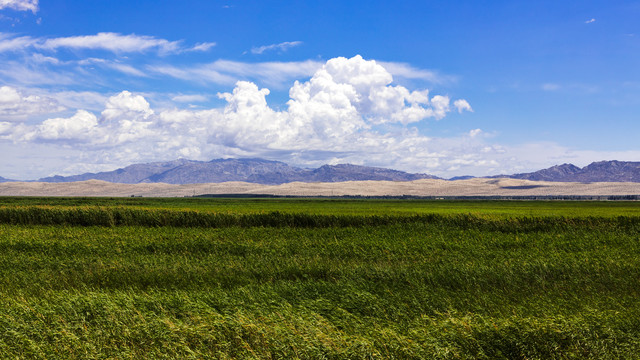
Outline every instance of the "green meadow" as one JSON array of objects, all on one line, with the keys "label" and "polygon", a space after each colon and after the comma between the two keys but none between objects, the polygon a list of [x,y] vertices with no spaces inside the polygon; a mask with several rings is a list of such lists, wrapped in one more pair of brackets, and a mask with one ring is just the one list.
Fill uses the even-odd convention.
[{"label": "green meadow", "polygon": [[0,358],[5,359],[536,359],[633,359],[640,355],[640,203],[636,202],[266,199],[0,198]]}]

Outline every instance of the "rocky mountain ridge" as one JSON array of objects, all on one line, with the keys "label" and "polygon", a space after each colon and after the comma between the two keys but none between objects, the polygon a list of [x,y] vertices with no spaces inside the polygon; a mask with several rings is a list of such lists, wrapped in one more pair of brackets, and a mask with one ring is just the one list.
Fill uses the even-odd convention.
[{"label": "rocky mountain ridge", "polygon": [[[270,185],[274,185],[297,181],[304,182],[335,182],[369,180],[408,181],[423,179],[440,179],[436,176],[425,174],[416,174],[390,169],[349,164],[326,165],[313,169],[294,167],[283,162],[252,158],[242,159],[216,159],[209,161],[199,161],[180,159],[173,161],[135,164],[112,171],[68,176],[55,176],[43,178],[36,181],[53,183],[82,181],[95,179],[116,183],[134,184],[143,183],[191,184],[202,183],[218,183],[232,181],[239,181]],[[508,178],[538,181],[567,182],[640,182],[640,162],[612,161],[598,161],[581,168],[568,163],[533,172],[508,175],[489,176],[488,178]],[[448,180],[458,180],[474,178],[473,176],[459,176]],[[9,182],[13,180],[0,177],[0,182]]]},{"label": "rocky mountain ridge", "polygon": [[582,168],[580,168],[572,164],[564,164],[554,166],[534,172],[509,175],[504,175],[492,176],[495,178],[504,177],[518,179],[538,181],[569,182],[640,182],[640,162],[629,162],[612,160],[614,161],[604,161],[594,162]]},{"label": "rocky mountain ridge", "polygon": [[239,181],[262,184],[273,185],[297,181],[304,182],[332,182],[366,180],[408,181],[420,179],[433,179],[438,177],[426,174],[413,174],[389,169],[348,164],[330,165],[325,165],[315,169],[306,169],[291,166],[283,162],[250,158],[248,159],[216,159],[207,162],[181,159],[173,161],[131,165],[114,171],[67,176],[56,176],[38,179],[42,182],[65,182],[82,181],[94,179],[126,184],[147,183],[189,184],[204,183],[216,183],[232,181]]}]

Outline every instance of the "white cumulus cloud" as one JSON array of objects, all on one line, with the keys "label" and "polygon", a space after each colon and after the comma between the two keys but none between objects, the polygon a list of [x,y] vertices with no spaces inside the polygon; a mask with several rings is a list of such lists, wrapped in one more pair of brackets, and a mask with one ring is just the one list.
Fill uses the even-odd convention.
[{"label": "white cumulus cloud", "polygon": [[0,122],[0,138],[3,136],[9,135],[13,129],[14,128],[14,124],[7,122]]},{"label": "white cumulus cloud", "polygon": [[31,11],[35,14],[38,10],[38,0],[0,0],[0,9],[8,8],[20,11]]},{"label": "white cumulus cloud", "polygon": [[142,95],[134,95],[128,91],[124,91],[114,96],[110,97],[106,104],[106,108],[102,113],[103,119],[110,120],[123,117],[134,118],[140,118],[145,119],[154,113],[150,108],[150,105]]},{"label": "white cumulus cloud", "polygon": [[46,140],[69,140],[94,141],[98,131],[98,122],[97,117],[93,114],[84,110],[78,110],[75,115],[69,118],[58,118],[48,119],[38,126],[35,132],[31,135]]},{"label": "white cumulus cloud", "polygon": [[57,102],[57,101],[51,98],[37,95],[26,95],[17,89],[9,86],[2,86],[0,89],[0,119],[11,120],[24,119],[31,115],[60,112],[66,109]]},{"label": "white cumulus cloud", "polygon": [[72,116],[68,118],[54,118],[45,120],[42,124],[36,126],[25,135],[25,139],[38,139],[68,143],[89,148],[115,148],[146,137],[145,143],[153,142],[153,135],[159,135],[151,130],[151,118],[154,114],[146,100],[140,95],[135,95],[127,91],[124,91],[107,99],[105,107],[99,117],[90,112],[83,110],[79,110]]},{"label": "white cumulus cloud", "polygon": [[473,110],[469,103],[465,100],[463,99],[459,99],[455,101],[454,100],[454,105],[459,113],[461,113],[464,111],[474,112],[473,111]]},{"label": "white cumulus cloud", "polygon": [[[301,165],[315,166],[329,162],[341,162],[392,167],[405,170],[422,172],[458,166],[490,166],[481,162],[487,154],[487,145],[477,129],[450,140],[431,139],[406,125],[422,121],[441,119],[451,111],[450,99],[446,96],[430,94],[428,90],[412,90],[393,84],[393,76],[377,62],[356,56],[352,58],[335,58],[326,62],[307,81],[297,82],[289,89],[290,98],[285,109],[277,110],[270,107],[267,100],[270,90],[248,81],[238,81],[232,91],[218,94],[226,103],[225,107],[202,110],[154,110],[142,95],[124,91],[109,98],[100,114],[80,110],[68,118],[52,118],[21,132],[25,141],[65,145],[82,150],[77,163],[121,166],[136,162],[183,157],[203,160],[220,157],[252,156],[278,159]],[[202,100],[196,95],[175,95],[174,101]],[[462,104],[456,100],[453,104],[456,109]],[[459,161],[463,153],[465,162]]]},{"label": "white cumulus cloud", "polygon": [[291,100],[289,102],[290,111],[301,117],[320,112],[322,116],[311,115],[314,120],[342,122],[344,128],[347,123],[349,128],[363,128],[368,124],[397,123],[407,124],[420,121],[427,118],[442,119],[449,110],[449,97],[438,95],[430,98],[427,90],[410,91],[403,86],[392,86],[393,76],[382,66],[373,61],[368,61],[358,56],[349,59],[340,57],[329,60],[308,82],[302,83],[296,82],[290,91]]}]

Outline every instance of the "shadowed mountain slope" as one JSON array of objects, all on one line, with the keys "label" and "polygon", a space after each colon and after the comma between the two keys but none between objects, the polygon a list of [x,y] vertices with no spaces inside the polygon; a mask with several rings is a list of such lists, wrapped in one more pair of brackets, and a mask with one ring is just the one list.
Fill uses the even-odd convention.
[{"label": "shadowed mountain slope", "polygon": [[[56,176],[39,179],[40,182],[68,182],[92,180],[101,180],[110,182],[131,184],[142,183],[193,184],[200,183],[216,183],[234,181],[273,185],[297,181],[302,182],[315,182],[374,181],[410,181],[422,179],[439,179],[438,177],[426,174],[414,174],[390,169],[349,164],[325,165],[315,169],[308,169],[291,166],[283,162],[252,158],[242,159],[217,159],[209,161],[198,161],[182,159],[166,162],[158,162],[132,165],[112,171],[68,176]],[[567,182],[640,182],[640,162],[614,161],[595,162],[582,168],[569,164],[558,165],[534,172],[509,175],[496,175],[487,178],[508,178],[538,181]],[[461,180],[473,178],[472,176],[461,176],[449,180]],[[0,177],[0,182],[14,181]]]},{"label": "shadowed mountain slope", "polygon": [[325,165],[316,169],[305,169],[291,166],[283,162],[258,159],[217,159],[206,162],[181,159],[173,161],[131,165],[114,171],[68,176],[56,176],[39,179],[43,182],[63,182],[82,181],[95,179],[117,183],[160,183],[177,184],[216,183],[232,181],[240,181],[263,184],[281,184],[295,181],[306,182],[331,182],[365,180],[375,180],[408,181],[420,179],[433,179],[438,177],[425,174],[412,174],[396,170],[347,164],[333,165]]},{"label": "shadowed mountain slope", "polygon": [[79,175],[67,176],[60,176],[58,175],[39,179],[40,182],[68,182],[92,180],[101,180],[116,183],[122,183],[133,184],[142,182],[151,176],[171,169],[184,164],[194,162],[190,160],[180,159],[167,162],[158,162],[142,164],[136,164],[112,171],[95,173],[87,173]]},{"label": "shadowed mountain slope", "polygon": [[492,177],[505,177],[517,179],[540,181],[571,182],[640,182],[640,162],[631,162],[617,161],[616,160],[595,162],[582,168],[569,164],[558,165],[545,169],[530,173],[494,176]]},{"label": "shadowed mountain slope", "polygon": [[339,164],[337,165],[325,165],[312,171],[311,181],[324,182],[337,182],[359,180],[376,180],[399,181],[410,181],[422,179],[438,179],[438,177],[425,174],[413,174],[400,171],[382,168],[361,166],[349,164]]}]

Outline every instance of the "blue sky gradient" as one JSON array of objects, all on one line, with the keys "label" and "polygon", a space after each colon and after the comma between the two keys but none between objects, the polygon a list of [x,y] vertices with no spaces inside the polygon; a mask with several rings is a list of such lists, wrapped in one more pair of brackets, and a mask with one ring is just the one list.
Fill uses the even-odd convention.
[{"label": "blue sky gradient", "polygon": [[5,0],[0,7],[0,96],[0,177],[20,179],[112,169],[137,162],[162,161],[183,157],[202,160],[224,157],[255,156],[305,166],[347,162],[444,176],[497,174],[529,171],[566,162],[581,166],[601,160],[639,161],[640,105],[640,1],[347,1],[119,1]]}]

